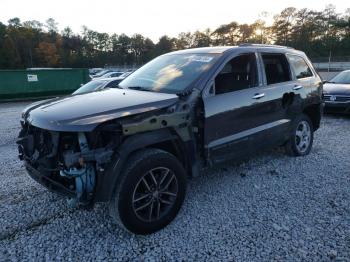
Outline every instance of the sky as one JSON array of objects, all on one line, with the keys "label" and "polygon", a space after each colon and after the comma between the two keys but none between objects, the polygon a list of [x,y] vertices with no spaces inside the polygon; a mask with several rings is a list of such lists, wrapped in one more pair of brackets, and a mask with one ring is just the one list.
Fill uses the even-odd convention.
[{"label": "sky", "polygon": [[350,0],[295,0],[291,1],[285,0],[248,0],[244,1],[224,0],[199,1],[183,0],[172,1],[162,0],[103,0],[99,1],[83,0],[58,0],[54,1],[46,0],[0,0],[0,21],[6,23],[10,18],[19,17],[21,21],[36,20],[44,22],[51,17],[57,21],[60,30],[69,25],[75,33],[80,33],[83,25],[93,30],[101,32],[132,35],[138,33],[157,42],[160,36],[167,35],[173,37],[177,36],[180,32],[203,30],[207,28],[214,29],[220,25],[234,21],[241,23],[251,23],[261,17],[261,13],[265,11],[272,15],[266,18],[272,22],[272,16],[287,7],[306,8],[321,10],[327,5],[331,3],[335,5],[339,13],[344,13],[346,9],[350,7]]}]

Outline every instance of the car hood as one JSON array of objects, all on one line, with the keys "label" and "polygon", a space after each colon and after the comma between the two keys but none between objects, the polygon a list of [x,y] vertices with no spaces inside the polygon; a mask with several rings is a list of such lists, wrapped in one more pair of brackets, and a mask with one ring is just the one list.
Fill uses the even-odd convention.
[{"label": "car hood", "polygon": [[32,106],[27,108],[22,114],[25,121],[36,127],[54,131],[81,132],[85,132],[92,131],[98,125],[106,121],[122,117],[133,115],[163,108],[174,104],[178,99],[178,95],[161,93],[132,90],[114,89],[107,89],[100,91],[75,95],[43,101],[42,103],[37,103]]},{"label": "car hood", "polygon": [[337,95],[350,95],[350,84],[341,84],[329,83],[325,83],[323,86],[323,90],[324,94]]}]

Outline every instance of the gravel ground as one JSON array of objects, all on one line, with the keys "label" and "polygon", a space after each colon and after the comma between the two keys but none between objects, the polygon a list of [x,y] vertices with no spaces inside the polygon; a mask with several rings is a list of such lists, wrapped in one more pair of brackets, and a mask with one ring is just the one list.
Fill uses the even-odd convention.
[{"label": "gravel ground", "polygon": [[100,203],[91,211],[79,209],[70,209],[63,198],[49,192],[28,177],[25,172],[22,163],[18,160],[15,142],[19,127],[18,120],[20,112],[26,103],[0,104],[0,260],[70,261],[75,260],[87,261],[96,260],[137,260],[154,261],[175,260],[282,261],[288,260],[327,261],[350,261],[350,118],[330,116],[324,117],[320,131],[316,132],[314,147],[310,155],[302,158],[293,158],[285,156],[281,150],[274,150],[262,153],[247,161],[236,164],[229,164],[207,171],[200,177],[194,179],[189,182],[188,193],[183,207],[176,219],[167,227],[161,231],[149,236],[136,236],[125,232],[110,222],[108,218],[106,205]]}]

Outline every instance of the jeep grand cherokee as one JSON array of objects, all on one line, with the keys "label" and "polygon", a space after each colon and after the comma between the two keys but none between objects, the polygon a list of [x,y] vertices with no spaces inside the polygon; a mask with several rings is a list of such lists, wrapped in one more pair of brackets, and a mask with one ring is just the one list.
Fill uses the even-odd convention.
[{"label": "jeep grand cherokee", "polygon": [[83,204],[90,205],[96,202],[109,202],[111,218],[129,231],[139,234],[148,234],[163,228],[172,221],[177,214],[185,198],[187,179],[198,175],[204,167],[212,166],[230,159],[239,159],[254,154],[259,150],[284,145],[287,153],[294,156],[305,156],[311,151],[313,135],[320,125],[322,98],[322,81],[304,53],[288,47],[260,45],[242,45],[234,47],[213,47],[183,50],[160,56],[145,65],[119,84],[118,88],[74,95],[33,104],[23,111],[21,123],[22,127],[18,138],[19,156],[23,160],[30,176],[49,189],[67,196],[72,205]]}]

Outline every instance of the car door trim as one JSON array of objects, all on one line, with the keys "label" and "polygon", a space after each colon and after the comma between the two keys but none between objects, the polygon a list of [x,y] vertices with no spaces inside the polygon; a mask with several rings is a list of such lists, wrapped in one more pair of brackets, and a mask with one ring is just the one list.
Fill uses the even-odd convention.
[{"label": "car door trim", "polygon": [[273,128],[277,126],[285,124],[290,122],[290,119],[281,119],[279,120],[252,128],[235,134],[218,139],[213,141],[209,143],[207,147],[210,148],[216,147],[236,140],[241,139],[260,132],[269,129]]}]

